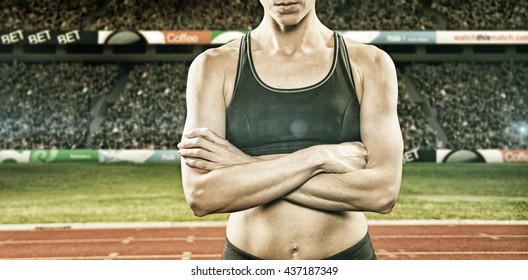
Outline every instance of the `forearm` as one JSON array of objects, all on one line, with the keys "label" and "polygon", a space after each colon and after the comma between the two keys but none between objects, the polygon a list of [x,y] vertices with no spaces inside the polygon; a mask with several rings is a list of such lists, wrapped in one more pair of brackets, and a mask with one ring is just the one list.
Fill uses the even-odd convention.
[{"label": "forearm", "polygon": [[369,211],[382,213],[386,213],[390,212],[398,192],[401,178],[401,174],[394,174],[374,169],[363,169],[341,174],[322,173],[313,177],[298,188],[283,197],[285,200],[311,208],[329,211]]},{"label": "forearm", "polygon": [[[353,190],[350,185],[352,178],[347,178],[346,174],[352,171],[365,168],[367,152],[360,142],[347,142],[331,145],[319,145],[304,149],[288,155],[272,155],[255,158],[246,155],[227,141],[215,134],[210,129],[193,129],[189,132],[179,145],[180,153],[184,159],[182,167],[186,197],[195,214],[199,216],[221,212],[232,212],[251,208],[262,205],[276,199],[286,197],[291,201],[311,208],[322,209],[341,210],[351,208],[346,199],[342,200],[342,193]],[[306,191],[295,193],[295,188],[304,188],[306,183],[317,174],[328,173],[327,176],[322,177],[306,186]],[[348,179],[334,184],[329,184],[327,179],[342,180],[334,178]],[[319,188],[313,186],[323,185],[327,187],[324,193],[318,192]],[[372,187],[367,190],[372,192]]]},{"label": "forearm", "polygon": [[271,160],[258,160],[246,163],[232,165],[206,172],[199,172],[195,169],[187,166],[182,169],[186,173],[195,173],[191,176],[183,176],[185,186],[187,186],[186,196],[195,214],[201,216],[213,213],[233,212],[247,209],[262,205],[285,195],[306,182],[315,175],[322,172],[320,164],[310,151],[303,150],[292,154]]}]

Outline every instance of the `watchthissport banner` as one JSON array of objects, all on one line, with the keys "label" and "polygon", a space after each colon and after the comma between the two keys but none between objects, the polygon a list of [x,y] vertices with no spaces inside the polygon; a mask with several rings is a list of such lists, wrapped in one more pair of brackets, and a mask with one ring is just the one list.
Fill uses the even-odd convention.
[{"label": "watchthissport banner", "polygon": [[[397,45],[406,44],[416,45],[425,44],[528,44],[528,31],[351,31],[343,30],[338,32],[344,36],[363,43],[372,44],[393,44]],[[205,45],[212,44],[225,44],[241,37],[249,31],[245,30],[207,30],[203,31],[183,30],[167,30],[163,31],[99,31],[98,44],[127,44],[141,42],[148,44],[201,44]]]},{"label": "watchthissport banner", "polygon": [[528,44],[528,31],[436,31],[436,43],[439,44]]}]

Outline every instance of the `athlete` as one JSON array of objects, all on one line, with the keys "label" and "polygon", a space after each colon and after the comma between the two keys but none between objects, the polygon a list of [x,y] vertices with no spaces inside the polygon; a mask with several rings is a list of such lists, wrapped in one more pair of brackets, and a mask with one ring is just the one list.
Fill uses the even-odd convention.
[{"label": "athlete", "polygon": [[230,213],[223,259],[377,259],[369,238],[367,221],[363,211],[390,213],[395,203],[401,183],[403,143],[397,115],[397,80],[394,64],[387,54],[375,47],[347,39],[327,28],[317,18],[314,0],[260,0],[265,13],[260,25],[241,39],[204,52],[197,57],[190,67],[187,84],[187,116],[182,140],[178,145],[182,161],[182,179],[186,198],[196,217],[217,213]]}]

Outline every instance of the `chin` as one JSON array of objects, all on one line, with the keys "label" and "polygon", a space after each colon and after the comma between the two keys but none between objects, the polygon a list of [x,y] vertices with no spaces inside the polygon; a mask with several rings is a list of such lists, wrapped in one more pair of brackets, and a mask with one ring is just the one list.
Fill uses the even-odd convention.
[{"label": "chin", "polygon": [[298,16],[300,15],[293,14],[290,14],[286,15],[281,15],[274,17],[275,22],[279,25],[281,26],[288,27],[292,27],[297,25],[302,21],[302,17]]}]

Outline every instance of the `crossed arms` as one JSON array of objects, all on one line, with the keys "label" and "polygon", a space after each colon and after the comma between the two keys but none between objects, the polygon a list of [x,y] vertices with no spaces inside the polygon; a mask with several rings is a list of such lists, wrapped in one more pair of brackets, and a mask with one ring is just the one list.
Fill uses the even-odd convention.
[{"label": "crossed arms", "polygon": [[397,101],[397,84],[394,66],[386,54],[377,55],[371,70],[363,73],[366,78],[361,81],[363,92],[360,111],[362,141],[337,144],[314,146],[289,154],[254,157],[245,154],[225,139],[225,97],[219,90],[225,83],[223,75],[212,75],[208,69],[221,69],[223,61],[213,54],[206,52],[198,57],[191,66],[187,86],[187,118],[179,152],[182,157],[182,179],[186,198],[195,215],[200,216],[216,213],[240,211],[259,206],[278,199],[283,199],[309,208],[327,211],[368,211],[388,213],[392,210],[400,188],[402,165],[403,144],[396,111]]}]

